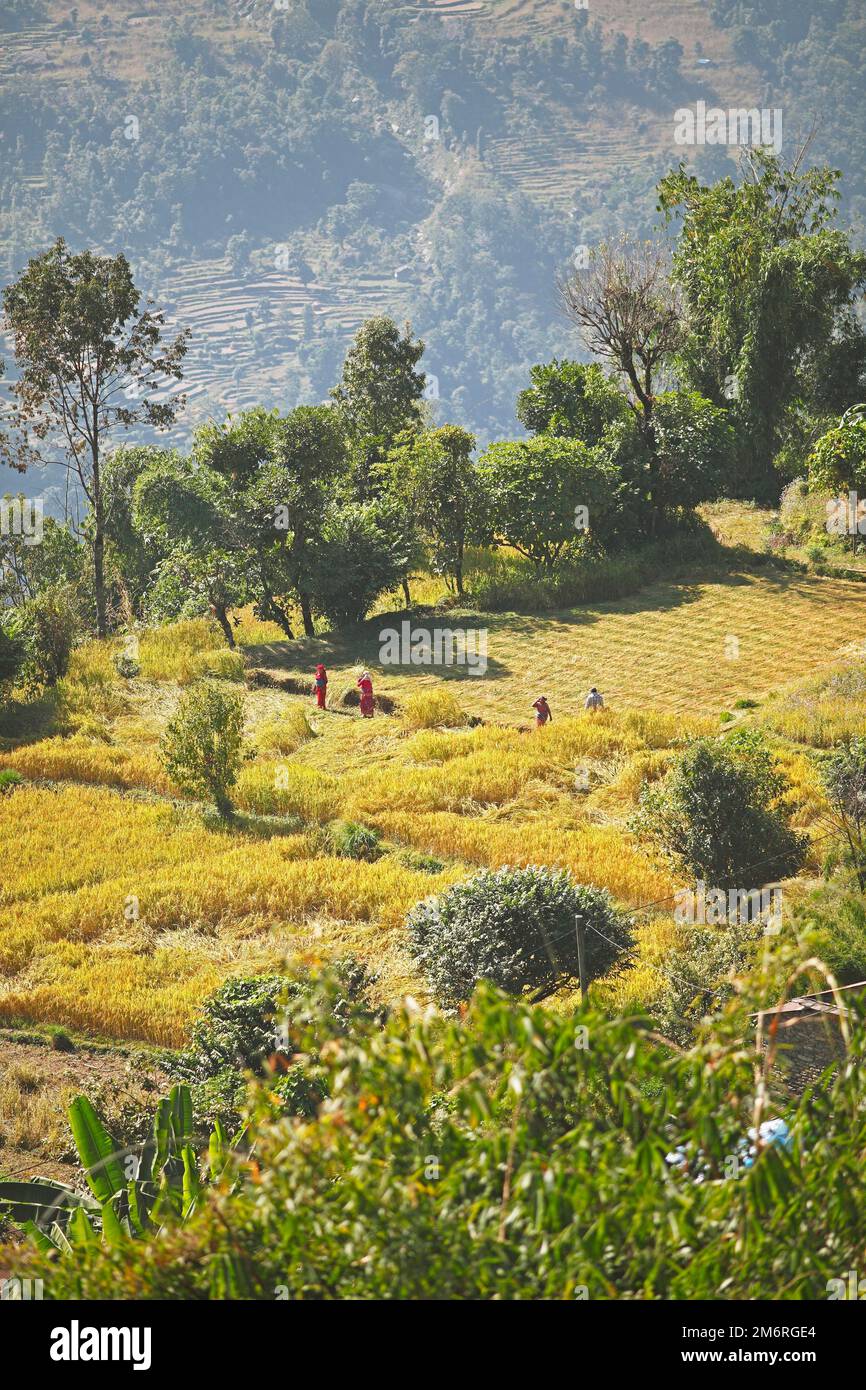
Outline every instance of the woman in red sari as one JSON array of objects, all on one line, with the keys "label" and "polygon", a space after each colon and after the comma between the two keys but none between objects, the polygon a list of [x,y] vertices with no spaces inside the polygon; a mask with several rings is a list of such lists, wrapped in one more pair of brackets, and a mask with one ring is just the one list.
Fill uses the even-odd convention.
[{"label": "woman in red sari", "polygon": [[361,715],[366,718],[373,716],[374,708],[373,690],[372,683],[369,672],[365,670],[362,674],[357,683],[361,692],[360,707]]},{"label": "woman in red sari", "polygon": [[328,681],[326,670],[323,664],[317,664],[316,669],[315,678],[313,687],[315,695],[318,709],[323,710],[326,708],[327,687]]}]

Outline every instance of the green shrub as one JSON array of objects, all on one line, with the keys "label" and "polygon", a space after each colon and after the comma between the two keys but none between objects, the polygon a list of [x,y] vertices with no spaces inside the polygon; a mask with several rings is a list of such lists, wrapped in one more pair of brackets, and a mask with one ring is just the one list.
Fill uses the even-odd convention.
[{"label": "green shrub", "polygon": [[324,830],[324,840],[327,851],[340,857],[370,861],[378,859],[382,853],[380,832],[360,823],[338,820],[330,823]]},{"label": "green shrub", "polygon": [[840,879],[835,879],[810,892],[794,909],[793,920],[795,929],[804,936],[811,953],[818,956],[842,985],[866,980],[866,900],[858,893],[849,891],[847,883]]},{"label": "green shrub", "polygon": [[724,1003],[734,995],[733,977],[743,974],[751,963],[758,943],[764,938],[765,923],[761,922],[730,923],[724,927],[686,930],[686,946],[658,966],[667,984],[652,1010],[663,1033],[684,1045],[689,1045],[702,1018],[720,1014]]},{"label": "green shrub", "polygon": [[674,862],[716,889],[755,887],[793,875],[803,862],[808,839],[790,828],[787,811],[779,805],[779,799],[791,786],[779,771],[761,734],[751,730],[738,730],[724,741],[696,739],[662,780],[643,789],[634,828],[654,839]]},{"label": "green shrub", "polygon": [[76,644],[84,635],[79,605],[72,587],[64,584],[56,584],[48,587],[24,604],[20,611],[20,630],[26,644],[26,659],[23,671],[23,680],[33,689],[54,685],[67,675],[73,650]]},{"label": "green shrub", "polygon": [[19,675],[26,659],[26,643],[16,621],[15,627],[0,625],[0,701],[2,701],[5,690],[12,686]]},{"label": "green shrub", "polygon": [[0,794],[11,792],[17,786],[23,784],[24,778],[17,772],[11,769],[0,771]]},{"label": "green shrub", "polygon": [[229,793],[237,779],[243,756],[244,702],[239,694],[228,692],[208,681],[195,686],[182,697],[176,714],[166,727],[160,743],[161,761],[169,777],[183,790],[193,795],[211,797],[222,817],[232,814],[233,808]]},{"label": "green shrub", "polygon": [[839,860],[855,873],[861,893],[866,890],[866,737],[853,737],[839,745],[824,762],[821,769],[823,784],[832,810],[834,826],[839,835],[839,847],[828,858],[828,866]]},{"label": "green shrub", "polygon": [[439,1002],[450,1007],[469,999],[478,981],[487,980],[515,995],[530,989],[549,991],[578,973],[576,917],[582,916],[586,929],[586,963],[590,979],[606,972],[624,956],[630,940],[630,930],[606,891],[577,884],[566,871],[534,866],[483,871],[416,906],[407,917],[412,951]]},{"label": "green shrub", "polygon": [[[213,1124],[218,1120],[232,1128],[242,1111],[247,1075],[270,1076],[273,1091],[289,1114],[313,1116],[325,1094],[313,1071],[314,1059],[306,1055],[303,1064],[289,1061],[297,1050],[292,1039],[296,1013],[301,1012],[310,989],[310,976],[300,973],[289,975],[278,974],[230,978],[206,1000],[191,1030],[189,1046],[180,1053],[168,1056],[165,1064],[172,1075],[192,1084],[194,1111],[200,1123]],[[363,965],[349,957],[333,963],[328,979],[330,1008],[327,1023],[329,1036],[345,1032],[355,1020],[369,1018],[368,991],[374,979]]]}]

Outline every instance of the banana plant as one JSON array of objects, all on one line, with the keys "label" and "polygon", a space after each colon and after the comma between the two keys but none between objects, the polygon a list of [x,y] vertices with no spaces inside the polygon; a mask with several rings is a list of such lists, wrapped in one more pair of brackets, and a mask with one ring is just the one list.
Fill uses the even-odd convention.
[{"label": "banana plant", "polygon": [[180,1084],[159,1102],[150,1135],[140,1150],[118,1150],[86,1096],[77,1096],[67,1113],[89,1192],[50,1179],[36,1178],[26,1182],[0,1182],[0,1213],[20,1225],[42,1249],[54,1248],[66,1252],[101,1239],[110,1245],[158,1231],[168,1219],[188,1220],[207,1185],[224,1174],[232,1147],[243,1137],[243,1131],[230,1144],[223,1126],[218,1120],[210,1136],[206,1161],[202,1165],[191,1143],[193,1122],[190,1089]]}]

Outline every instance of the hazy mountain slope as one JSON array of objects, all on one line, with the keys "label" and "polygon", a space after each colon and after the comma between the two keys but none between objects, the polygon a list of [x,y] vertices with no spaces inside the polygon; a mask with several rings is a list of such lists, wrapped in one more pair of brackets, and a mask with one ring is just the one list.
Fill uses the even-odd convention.
[{"label": "hazy mountain slope", "polygon": [[[582,348],[556,307],[553,281],[576,250],[622,228],[647,235],[655,223],[655,182],[684,152],[673,140],[675,109],[700,99],[727,105],[784,105],[786,142],[810,119],[821,80],[849,94],[847,119],[861,130],[859,5],[836,0],[816,16],[798,0],[777,20],[774,0],[750,4],[751,28],[744,31],[736,0],[649,0],[637,10],[625,0],[594,0],[582,11],[569,0],[437,0],[417,5],[388,0],[244,0],[115,0],[69,8],[58,0],[5,0],[0,65],[0,264],[7,279],[56,236],[129,254],[141,284],[193,331],[184,432],[203,416],[259,401],[282,407],[323,398],[338,373],[348,338],[364,318],[378,311],[409,318],[425,341],[435,411],[486,436],[514,432],[513,400],[532,362]],[[860,143],[838,119],[820,132],[820,150],[846,169],[853,195],[846,212],[862,222]],[[726,149],[698,151],[697,164],[708,176],[732,168]]]}]

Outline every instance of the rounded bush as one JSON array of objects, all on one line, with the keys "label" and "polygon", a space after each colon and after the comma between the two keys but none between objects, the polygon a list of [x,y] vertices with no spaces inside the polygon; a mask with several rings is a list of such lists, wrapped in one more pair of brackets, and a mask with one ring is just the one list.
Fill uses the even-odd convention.
[{"label": "rounded bush", "polygon": [[482,978],[515,995],[528,990],[550,991],[560,983],[578,976],[576,918],[582,917],[585,927],[587,975],[592,979],[608,971],[625,954],[630,942],[629,922],[617,910],[607,891],[576,883],[567,872],[538,866],[512,868],[507,866],[495,871],[483,871],[414,907],[408,917],[412,951],[439,1003],[450,1007],[468,999]]}]

